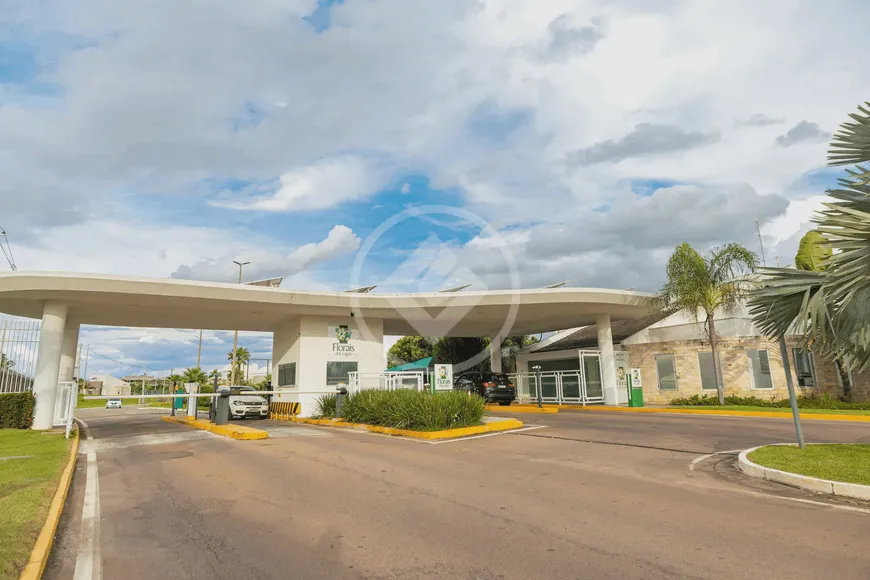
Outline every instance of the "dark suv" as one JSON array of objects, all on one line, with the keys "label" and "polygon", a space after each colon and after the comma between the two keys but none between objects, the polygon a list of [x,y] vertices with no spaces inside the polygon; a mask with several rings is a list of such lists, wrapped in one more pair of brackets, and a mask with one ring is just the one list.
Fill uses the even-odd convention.
[{"label": "dark suv", "polygon": [[454,380],[454,389],[471,391],[483,397],[488,402],[497,402],[503,406],[508,406],[516,399],[516,391],[514,385],[507,375],[499,373],[483,372],[467,372],[458,375]]}]

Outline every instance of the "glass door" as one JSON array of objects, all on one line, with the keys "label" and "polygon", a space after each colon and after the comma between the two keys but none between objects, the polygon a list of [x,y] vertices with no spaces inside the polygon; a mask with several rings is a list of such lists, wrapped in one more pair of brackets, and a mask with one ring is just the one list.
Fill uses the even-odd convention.
[{"label": "glass door", "polygon": [[603,399],[603,395],[599,354],[582,354],[582,360],[584,375],[586,396],[587,400],[592,399]]}]

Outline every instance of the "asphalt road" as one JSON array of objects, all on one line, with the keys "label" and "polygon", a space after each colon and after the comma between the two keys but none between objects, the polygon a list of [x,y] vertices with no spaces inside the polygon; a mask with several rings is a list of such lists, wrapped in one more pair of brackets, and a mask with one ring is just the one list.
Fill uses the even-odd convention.
[{"label": "asphalt road", "polygon": [[[576,413],[542,416],[522,415],[524,421],[549,426],[518,433],[434,445],[350,431],[262,422],[273,435],[266,441],[238,442],[159,421],[159,411],[82,411],[94,439],[82,445],[96,459],[99,507],[94,545],[82,533],[82,516],[87,486],[86,456],[81,454],[72,490],[45,578],[72,579],[78,561],[96,556],[95,577],[132,579],[164,578],[515,579],[609,579],[718,578],[866,580],[870,575],[870,554],[866,549],[870,515],[860,504],[838,503],[835,508],[816,496],[745,478],[733,471],[727,454],[710,458],[689,473],[688,464],[701,453],[788,439],[790,423],[778,420]],[[806,422],[808,439],[870,441],[869,426]]]}]

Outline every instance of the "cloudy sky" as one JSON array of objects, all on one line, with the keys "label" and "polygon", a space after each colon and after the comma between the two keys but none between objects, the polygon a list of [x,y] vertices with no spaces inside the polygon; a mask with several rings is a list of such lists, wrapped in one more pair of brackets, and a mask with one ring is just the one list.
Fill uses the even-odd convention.
[{"label": "cloudy sky", "polygon": [[[245,279],[284,275],[284,288],[338,289],[378,282],[382,289],[415,290],[472,282],[475,288],[535,287],[565,280],[571,285],[656,290],[662,283],[664,263],[675,244],[685,240],[701,248],[737,240],[756,250],[755,221],[761,224],[767,261],[788,264],[815,208],[839,172],[824,168],[826,145],[835,128],[870,94],[870,69],[855,65],[825,30],[862,48],[866,7],[860,0],[734,0],[727,2],[612,0],[232,0],[0,0],[0,216],[20,269],[61,270],[231,281],[237,275],[232,259],[249,260]],[[157,373],[195,364],[198,332],[87,328],[82,339],[94,349],[96,370],[125,374],[146,368]],[[232,334],[206,333],[203,367],[223,364]],[[270,356],[268,336],[245,335],[242,342],[260,358]]]}]

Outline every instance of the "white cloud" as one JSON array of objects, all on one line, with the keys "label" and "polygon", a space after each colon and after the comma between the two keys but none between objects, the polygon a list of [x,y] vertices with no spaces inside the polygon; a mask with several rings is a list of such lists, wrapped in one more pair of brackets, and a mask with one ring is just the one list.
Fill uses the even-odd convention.
[{"label": "white cloud", "polygon": [[[312,266],[356,251],[360,245],[360,240],[349,227],[337,224],[321,242],[304,244],[286,255],[253,250],[245,254],[245,258],[251,263],[244,268],[245,281],[278,276],[288,276],[297,274]],[[229,267],[234,257],[240,255],[236,252],[219,258],[209,258],[200,260],[191,265],[181,265],[171,276],[177,278],[222,281],[231,281],[235,275]]]},{"label": "white cloud", "polygon": [[386,185],[388,177],[385,169],[365,160],[355,157],[343,157],[326,160],[282,174],[274,191],[245,198],[236,197],[211,202],[214,206],[244,210],[257,210],[271,212],[286,212],[321,209],[332,207],[348,201],[360,200],[368,197]]}]

